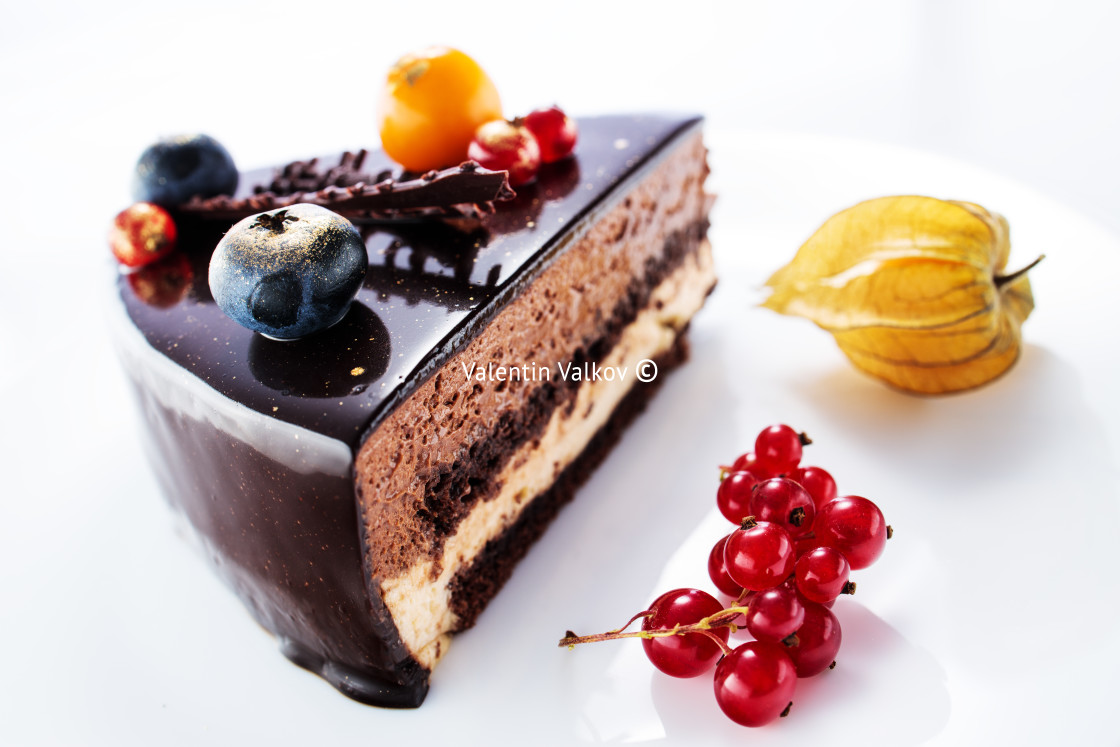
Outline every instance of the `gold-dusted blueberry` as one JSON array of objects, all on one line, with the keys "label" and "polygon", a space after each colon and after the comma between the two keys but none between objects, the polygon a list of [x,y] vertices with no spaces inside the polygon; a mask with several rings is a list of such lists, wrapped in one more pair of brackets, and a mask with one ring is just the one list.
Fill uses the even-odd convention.
[{"label": "gold-dusted blueberry", "polygon": [[247,328],[275,339],[297,339],[331,326],[343,318],[362,283],[368,266],[365,247],[356,228],[345,218],[323,207],[307,204],[297,204],[251,216],[234,225],[218,244],[209,265],[209,285],[215,301],[230,318]]}]

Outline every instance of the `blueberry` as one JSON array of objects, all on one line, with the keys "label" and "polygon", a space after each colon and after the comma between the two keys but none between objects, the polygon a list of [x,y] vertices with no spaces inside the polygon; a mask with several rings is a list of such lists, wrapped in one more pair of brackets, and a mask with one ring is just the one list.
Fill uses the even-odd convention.
[{"label": "blueberry", "polygon": [[168,207],[187,202],[193,196],[210,197],[223,194],[233,194],[238,184],[238,172],[228,151],[214,139],[203,134],[181,136],[160,141],[146,149],[137,162],[133,179],[133,198],[138,202],[149,202]]},{"label": "blueberry", "polygon": [[368,266],[365,246],[356,228],[345,218],[323,207],[307,204],[297,204],[248,217],[233,226],[219,242],[212,256],[209,269],[209,285],[217,304],[230,318],[249,329],[275,339],[297,339],[331,326],[343,318],[363,281]]}]

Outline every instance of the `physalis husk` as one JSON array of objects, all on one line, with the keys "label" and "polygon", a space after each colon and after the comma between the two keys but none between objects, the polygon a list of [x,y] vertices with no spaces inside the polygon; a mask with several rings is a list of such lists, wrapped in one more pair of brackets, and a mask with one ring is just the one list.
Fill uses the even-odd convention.
[{"label": "physalis husk", "polygon": [[971,389],[1000,376],[1017,360],[1020,348],[1020,327],[1035,305],[1026,272],[1038,262],[1010,275],[1001,275],[1011,251],[1007,219],[976,204],[915,196],[896,196],[865,201],[833,216],[802,246],[792,261],[766,281],[772,293],[762,305],[781,313],[806,317],[833,334],[839,346],[857,367],[903,390],[931,395]]}]

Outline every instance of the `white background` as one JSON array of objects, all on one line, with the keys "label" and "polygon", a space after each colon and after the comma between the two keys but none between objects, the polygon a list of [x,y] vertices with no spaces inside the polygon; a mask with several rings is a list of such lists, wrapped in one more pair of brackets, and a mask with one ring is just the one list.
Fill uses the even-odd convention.
[{"label": "white background", "polygon": [[[1116,581],[1106,576],[1117,541],[1117,336],[1111,323],[1120,221],[1119,9],[1114,3],[883,1],[879,2],[555,3],[543,6],[449,3],[218,3],[8,3],[0,27],[4,264],[0,276],[0,385],[5,403],[2,456],[10,482],[0,501],[0,638],[7,648],[0,672],[0,743],[230,742],[263,733],[310,740],[319,721],[371,739],[373,722],[407,730],[487,702],[469,680],[485,646],[504,641],[525,648],[494,654],[493,666],[512,666],[541,641],[481,626],[454,646],[426,708],[410,716],[358,708],[306,676],[289,666],[177,538],[138,454],[139,442],[97,307],[107,285],[104,234],[111,216],[127,204],[130,169],[141,149],[159,136],[201,130],[220,139],[244,168],[375,143],[374,104],[384,71],[401,52],[436,42],[457,45],[478,59],[496,81],[510,115],[555,101],[576,114],[649,110],[700,111],[709,117],[715,185],[723,196],[712,222],[724,283],[696,327],[696,362],[671,383],[641,428],[583,491],[594,502],[630,490],[687,492],[720,443],[743,443],[771,419],[812,423],[828,466],[878,495],[911,495],[888,512],[913,537],[878,566],[844,620],[854,660],[842,697],[818,689],[786,729],[747,735],[776,745],[828,734],[826,720],[872,714],[875,706],[900,714],[899,740],[872,730],[867,743],[990,743],[1003,735],[1047,745],[1074,733],[1081,744],[1117,744],[1107,704],[1117,685]],[[865,196],[909,190],[981,202],[1012,217],[1013,259],[1049,254],[1035,275],[1040,309],[1026,326],[1027,355],[1012,376],[979,393],[937,402],[904,398],[856,375],[812,326],[751,310],[745,341],[725,324],[746,311],[734,294],[755,287],[831,212]],[[681,528],[651,528],[666,545],[637,555],[658,572],[626,571],[626,553],[607,554],[618,577],[588,566],[612,595],[587,587],[558,601],[535,586],[569,542],[596,532],[595,515],[574,504],[497,601],[491,616],[518,612],[521,602],[564,603],[542,640],[569,626],[612,626],[667,583],[680,583],[711,539],[710,495],[669,514]],[[681,684],[651,680],[638,654],[583,653],[563,676],[603,698],[556,703],[559,714],[576,713],[578,729],[551,722],[549,739],[739,739]],[[525,671],[526,724],[551,697],[550,669]],[[1041,539],[1036,516],[1050,513],[1087,531]],[[791,346],[767,368],[735,344]],[[679,468],[656,479],[632,467],[645,455],[669,465],[679,451]],[[600,541],[626,537],[617,507]],[[913,697],[935,700],[931,710],[911,706],[905,675],[915,673]],[[721,412],[743,416],[735,425],[712,422]],[[267,677],[263,697],[252,699],[257,676]],[[681,449],[680,433],[707,434]],[[721,398],[695,402],[697,387]]]},{"label": "white background", "polygon": [[707,114],[713,126],[834,135],[903,145],[956,157],[1016,179],[1114,228],[1120,228],[1120,44],[1120,6],[1102,0],[1049,3],[1006,0],[864,0],[860,2],[583,2],[466,4],[449,2],[279,2],[255,4],[207,0],[173,5],[109,0],[97,3],[8,3],[0,29],[0,79],[7,146],[3,200],[18,207],[20,236],[43,235],[42,220],[50,220],[49,237],[83,238],[95,226],[62,219],[32,194],[64,179],[78,188],[100,187],[77,216],[98,226],[107,210],[124,206],[130,166],[144,146],[161,134],[204,130],[225,143],[243,167],[273,164],[279,159],[375,142],[374,103],[384,71],[404,51],[434,43],[456,44],[477,58],[496,81],[510,115],[554,101],[577,113],[658,109],[693,110]]}]

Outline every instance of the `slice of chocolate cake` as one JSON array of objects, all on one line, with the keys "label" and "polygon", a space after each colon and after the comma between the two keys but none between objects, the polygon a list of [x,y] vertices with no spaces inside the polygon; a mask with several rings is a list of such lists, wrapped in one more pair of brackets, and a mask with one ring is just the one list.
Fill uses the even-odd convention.
[{"label": "slice of chocolate cake", "polygon": [[[663,374],[684,357],[684,331],[715,283],[707,234],[706,154],[698,118],[635,116],[582,119],[577,157],[544,166],[537,182],[470,222],[427,218],[361,226],[370,264],[363,286],[345,318],[327,331],[290,343],[271,340],[235,324],[214,304],[206,280],[210,254],[230,222],[178,215],[180,251],[143,271],[120,277],[120,348],[147,423],[151,458],[166,493],[195,529],[216,569],[291,658],[358,700],[382,705],[415,707],[424,699],[430,672],[448,647],[450,633],[471,626],[528,548],[654,390],[655,365]],[[238,199],[278,178],[271,171],[241,175]],[[361,167],[373,174],[390,165],[372,152]]]}]

